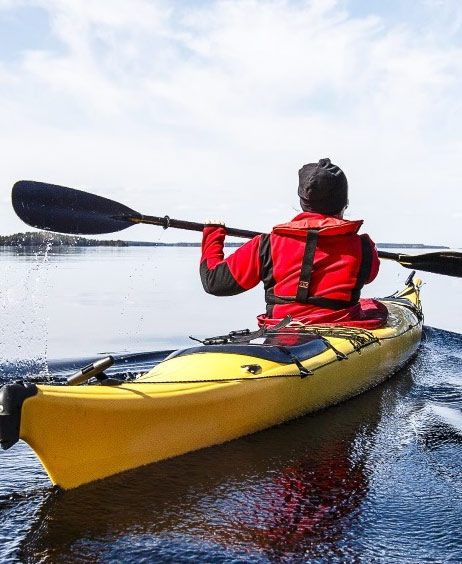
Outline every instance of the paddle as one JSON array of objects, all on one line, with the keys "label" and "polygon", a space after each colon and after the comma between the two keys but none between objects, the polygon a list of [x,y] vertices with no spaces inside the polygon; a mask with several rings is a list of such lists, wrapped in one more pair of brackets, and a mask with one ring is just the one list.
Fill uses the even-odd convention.
[{"label": "paddle", "polygon": [[[169,227],[201,232],[205,224],[173,219],[168,216],[161,217],[144,215],[110,199],[67,187],[32,181],[19,181],[13,186],[12,195],[13,208],[19,217],[27,224],[36,228],[63,233],[85,235],[111,233],[123,230],[135,224],[148,224],[161,226],[165,229]],[[378,250],[379,258],[395,261],[407,268],[458,277],[462,277],[462,253],[448,250],[412,255],[387,252]],[[259,232],[226,227],[227,235],[244,238],[252,238],[260,234]]]}]

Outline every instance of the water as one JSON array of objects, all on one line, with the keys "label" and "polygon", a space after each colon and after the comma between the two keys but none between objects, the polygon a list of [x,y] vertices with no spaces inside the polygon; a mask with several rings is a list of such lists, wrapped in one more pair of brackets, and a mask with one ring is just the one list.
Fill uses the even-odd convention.
[{"label": "water", "polygon": [[[325,411],[225,444],[142,468],[67,492],[55,491],[33,453],[23,442],[0,454],[0,562],[40,563],[281,563],[342,562],[387,563],[462,562],[462,481],[460,477],[462,430],[462,292],[460,279],[421,273],[427,329],[419,354],[405,369],[381,386],[361,396]],[[66,254],[28,254],[0,253],[2,273],[0,302],[2,314],[0,369],[3,382],[29,374],[63,374],[103,351],[130,358],[129,368],[142,370],[163,356],[137,353],[168,350],[190,344],[188,336],[205,337],[255,325],[254,317],[263,310],[261,288],[233,298],[217,298],[203,294],[198,275],[198,249],[190,248],[74,249]],[[402,285],[409,271],[391,262],[383,263],[380,279],[367,289],[368,296],[387,295]]]}]

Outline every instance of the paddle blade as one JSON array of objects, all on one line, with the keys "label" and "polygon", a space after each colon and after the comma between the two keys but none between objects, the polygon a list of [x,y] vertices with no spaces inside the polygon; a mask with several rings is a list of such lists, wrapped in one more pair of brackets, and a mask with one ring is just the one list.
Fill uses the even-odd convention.
[{"label": "paddle blade", "polygon": [[462,277],[462,253],[455,251],[440,251],[427,253],[414,256],[404,255],[400,256],[400,263],[404,266],[414,269],[440,274],[457,277]]},{"label": "paddle blade", "polygon": [[413,255],[394,253],[379,250],[378,254],[381,259],[387,259],[396,261],[406,268],[457,277],[462,277],[462,252],[446,250]]},{"label": "paddle blade", "polygon": [[17,215],[27,224],[33,227],[45,230],[69,234],[102,234],[120,231],[129,227],[142,217],[139,213],[121,204],[106,198],[71,188],[45,183],[30,181],[17,181],[13,187],[12,192],[12,205]]}]

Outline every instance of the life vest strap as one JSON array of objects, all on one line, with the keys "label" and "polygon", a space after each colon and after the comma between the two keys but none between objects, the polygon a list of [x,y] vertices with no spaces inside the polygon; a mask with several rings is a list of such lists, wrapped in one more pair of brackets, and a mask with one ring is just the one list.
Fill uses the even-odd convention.
[{"label": "life vest strap", "polygon": [[309,286],[313,267],[314,259],[318,237],[318,229],[308,229],[304,253],[299,282],[295,299],[298,303],[309,303]]}]

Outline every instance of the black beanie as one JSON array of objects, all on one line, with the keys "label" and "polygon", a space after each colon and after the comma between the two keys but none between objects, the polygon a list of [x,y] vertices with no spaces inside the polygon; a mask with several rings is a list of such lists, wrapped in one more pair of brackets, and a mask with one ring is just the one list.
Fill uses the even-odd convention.
[{"label": "black beanie", "polygon": [[299,171],[299,179],[298,194],[300,198],[301,207],[305,211],[317,212],[326,215],[335,215],[341,212],[346,206],[348,202],[348,184],[346,176],[339,167],[331,163],[330,159],[326,158],[319,160],[318,164],[312,163],[304,165]]}]

